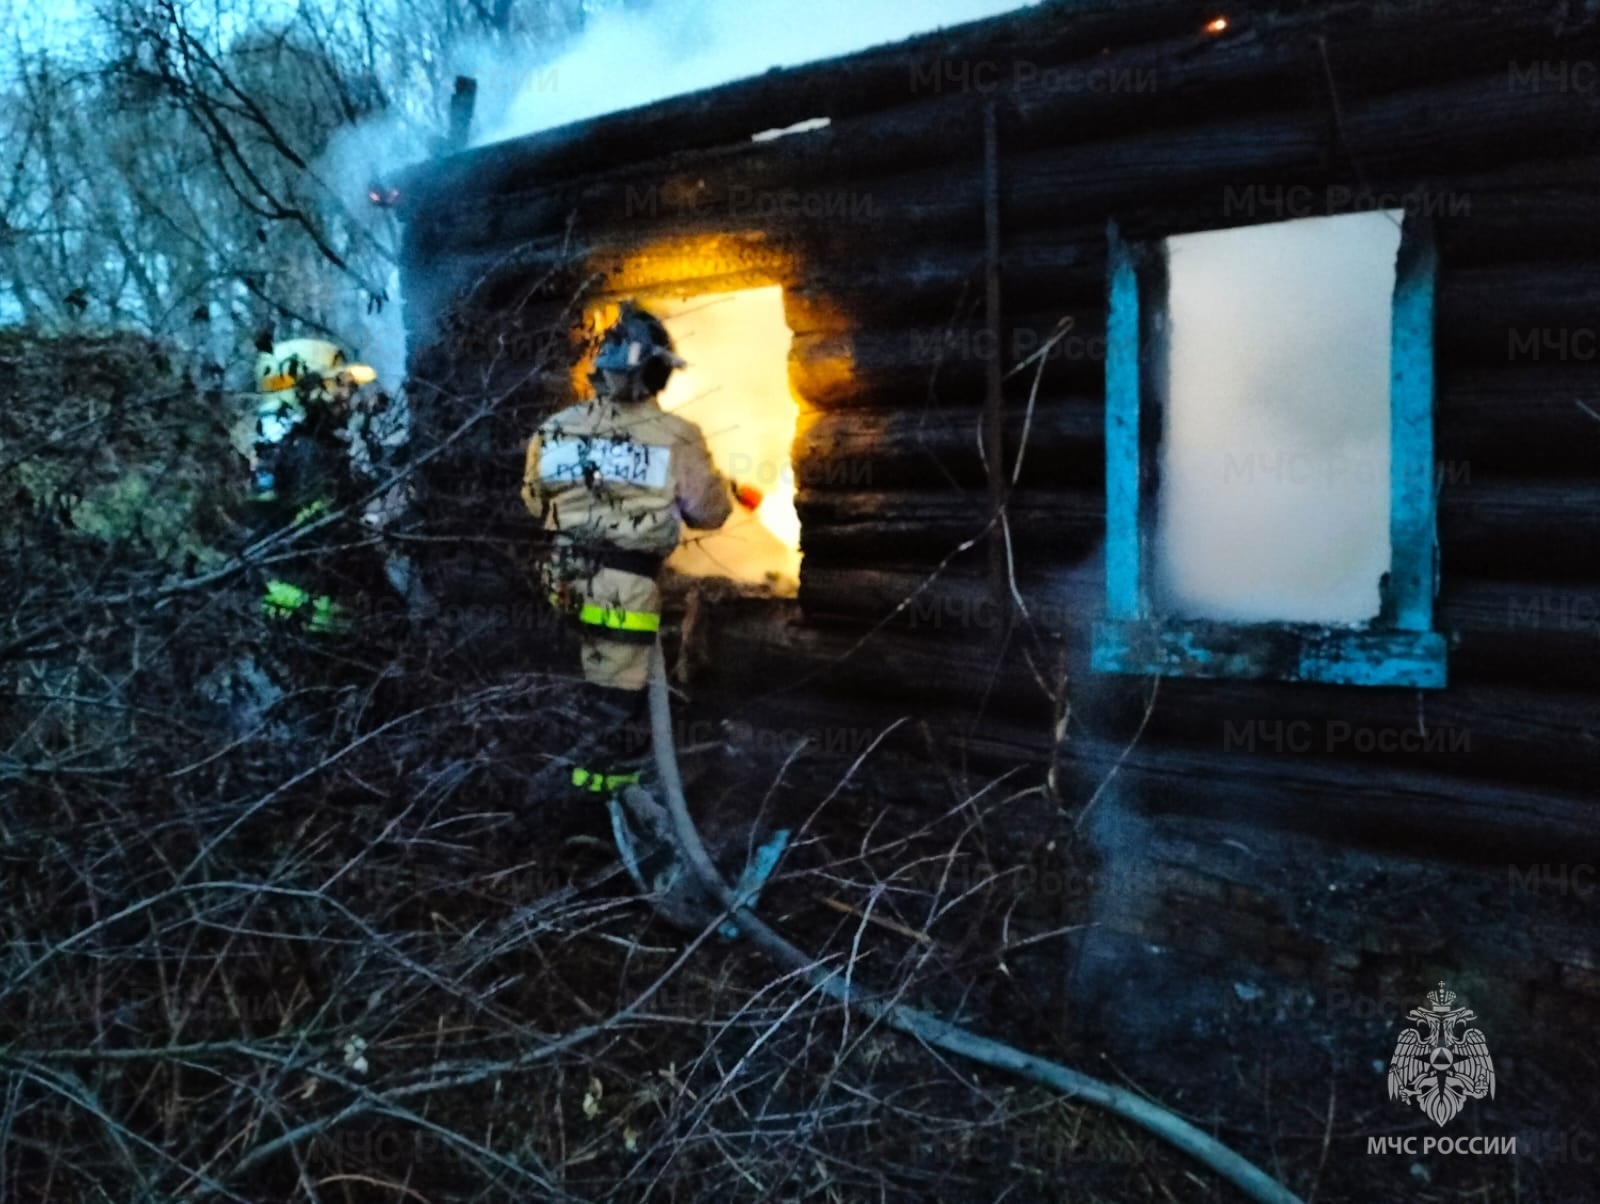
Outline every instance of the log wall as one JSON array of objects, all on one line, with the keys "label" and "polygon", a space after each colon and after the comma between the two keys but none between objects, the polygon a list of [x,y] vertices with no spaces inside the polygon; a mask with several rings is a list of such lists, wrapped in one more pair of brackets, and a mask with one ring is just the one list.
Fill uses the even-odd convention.
[{"label": "log wall", "polygon": [[[709,687],[742,691],[780,681],[784,705],[826,716],[848,703],[916,698],[973,747],[1050,760],[1063,698],[1072,700],[1065,761],[1091,790],[1113,750],[1139,737],[1126,780],[1150,809],[1211,805],[1163,785],[1203,773],[1217,798],[1237,787],[1263,821],[1419,846],[1441,815],[1476,824],[1511,799],[1494,828],[1566,851],[1600,831],[1581,819],[1600,766],[1600,305],[1600,96],[1560,82],[1562,66],[1592,60],[1596,23],[1565,3],[1230,4],[1228,33],[1205,35],[1210,8],[1174,0],[1056,4],[459,155],[407,181],[406,302],[415,380],[434,385],[426,419],[444,426],[493,396],[492,410],[437,463],[430,480],[457,518],[513,547],[528,529],[514,498],[521,443],[543,409],[566,401],[567,344],[538,333],[596,297],[781,283],[791,330],[790,382],[807,409],[794,448],[805,559],[799,605],[725,612]],[[1115,219],[1132,238],[1377,207],[1421,207],[1434,217],[1440,249],[1436,338],[1442,575],[1436,622],[1450,637],[1450,687],[1441,693],[1185,680],[1150,683],[1090,676],[1086,641],[1102,597],[1106,221]],[[996,355],[1008,373],[1058,332],[1071,325],[1042,364],[1004,382],[1005,465],[1021,464],[1005,516],[1022,620],[1001,651],[996,585],[986,572],[989,497],[980,445],[986,367]],[[989,103],[998,121],[1003,323],[998,348],[985,337],[982,125]],[[756,144],[749,134],[819,115],[829,128]],[[476,590],[508,580],[503,549],[480,558]],[[484,500],[483,464],[501,491]]]}]

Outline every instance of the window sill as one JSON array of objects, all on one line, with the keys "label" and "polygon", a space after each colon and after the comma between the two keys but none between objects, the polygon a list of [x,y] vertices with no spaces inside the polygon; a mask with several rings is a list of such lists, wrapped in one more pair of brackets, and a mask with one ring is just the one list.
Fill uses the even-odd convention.
[{"label": "window sill", "polygon": [[1091,667],[1094,672],[1204,678],[1260,679],[1366,686],[1442,689],[1446,684],[1446,640],[1441,633],[1326,626],[1318,624],[1235,624],[1190,620],[1160,621],[1098,621],[1094,630]]}]

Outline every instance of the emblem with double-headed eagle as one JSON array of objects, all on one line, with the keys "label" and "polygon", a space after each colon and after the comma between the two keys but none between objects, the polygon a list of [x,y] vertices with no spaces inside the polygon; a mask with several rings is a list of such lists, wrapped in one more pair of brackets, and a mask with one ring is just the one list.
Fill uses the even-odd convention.
[{"label": "emblem with double-headed eagle", "polygon": [[1469,1027],[1457,1038],[1456,1027],[1477,1017],[1468,1007],[1452,1007],[1456,996],[1441,980],[1437,989],[1428,993],[1429,1008],[1413,1008],[1407,1016],[1422,1027],[1404,1029],[1397,1042],[1387,1076],[1389,1098],[1410,1102],[1413,1098],[1424,1113],[1442,1127],[1459,1113],[1467,1099],[1493,1098],[1495,1087],[1494,1070],[1482,1030]]}]

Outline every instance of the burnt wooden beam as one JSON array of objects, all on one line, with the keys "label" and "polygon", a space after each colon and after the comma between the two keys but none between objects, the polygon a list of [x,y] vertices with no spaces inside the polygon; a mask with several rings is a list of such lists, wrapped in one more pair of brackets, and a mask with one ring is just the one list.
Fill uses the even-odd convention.
[{"label": "burnt wooden beam", "polygon": [[[898,566],[864,567],[807,563],[802,566],[799,600],[809,621],[843,620],[858,625],[890,621],[897,627],[959,639],[995,629],[1000,623],[985,580],[971,573],[951,568],[937,573]],[[1044,570],[1025,559],[1017,566],[1016,583],[1024,604],[1018,620],[1045,637],[1063,636],[1086,648],[1086,631],[1104,608],[1104,584],[1098,571]]]},{"label": "burnt wooden beam", "polygon": [[1436,606],[1436,626],[1450,636],[1449,669],[1453,681],[1496,680],[1520,683],[1529,687],[1590,688],[1600,679],[1600,585],[1536,579],[1508,582],[1466,578],[1446,572]]},{"label": "burnt wooden beam", "polygon": [[[577,243],[556,232],[521,241],[504,240],[487,250],[454,250],[443,244],[413,253],[418,272],[439,263],[484,265],[515,250],[535,270],[583,255],[586,269],[605,275],[638,268],[638,252],[664,240],[711,238],[751,248],[751,259],[705,273],[730,275],[758,267],[776,280],[849,301],[854,294],[890,294],[897,278],[909,293],[904,303],[919,309],[952,302],[965,286],[971,293],[983,248],[971,236],[982,220],[981,181],[977,173],[928,168],[886,177],[867,177],[855,189],[812,194],[818,204],[848,205],[849,212],[818,220],[773,213],[756,222],[718,211],[681,217],[669,212],[609,224],[598,214],[585,219]],[[1318,180],[1250,177],[1225,181],[1219,186],[1115,203],[1131,239],[1383,207],[1424,209],[1438,218],[1444,266],[1449,269],[1499,261],[1556,262],[1575,254],[1594,256],[1600,244],[1596,220],[1600,182],[1593,161],[1584,159],[1557,171],[1537,162],[1474,172],[1368,174],[1365,188],[1344,177]],[[1066,222],[1044,195],[1008,207],[1004,274],[1008,289],[1043,290],[1053,276],[1060,296],[1088,295],[1104,263],[1103,222]],[[618,276],[617,289],[673,283],[669,272],[635,282]]]},{"label": "burnt wooden beam", "polygon": [[[787,320],[798,334],[837,333],[875,322],[891,307],[899,320],[944,321],[978,300],[983,249],[968,233],[982,223],[981,188],[977,176],[934,172],[896,186],[880,203],[883,221],[829,223],[828,250],[785,235],[781,219],[759,230],[729,231],[708,221],[697,242],[681,232],[660,243],[661,230],[594,231],[600,242],[578,243],[564,234],[527,244],[469,253],[417,249],[408,253],[408,322],[465,295],[478,307],[513,304],[531,295],[570,305],[581,287],[594,294],[623,295],[663,288],[714,290],[768,283],[785,284]],[[1575,168],[1562,168],[1554,199],[1537,203],[1519,190],[1520,168],[1462,181],[1374,183],[1369,197],[1436,207],[1442,236],[1440,344],[1490,358],[1533,354],[1511,343],[1533,331],[1580,329],[1593,304],[1592,270],[1567,267],[1573,252],[1600,240],[1600,176],[1585,185]],[[1054,211],[1020,212],[1010,205],[1001,281],[1018,306],[1036,310],[1051,303],[1073,312],[1093,303],[1104,284],[1104,230],[1098,224],[1060,227]],[[1129,218],[1131,235],[1142,236],[1309,215],[1296,208],[1293,193],[1277,197],[1240,184],[1234,204],[1223,191],[1167,209],[1146,207]],[[692,266],[681,257],[685,237],[695,249]],[[918,224],[929,211],[941,214],[936,225]],[[1365,194],[1349,189],[1353,209]]]},{"label": "burnt wooden beam", "polygon": [[[1423,209],[1437,219],[1443,264],[1450,269],[1496,262],[1558,262],[1573,257],[1600,258],[1600,160],[1580,154],[1569,157],[1493,163],[1469,170],[1446,163],[1433,172],[1418,172],[1403,164],[1392,172],[1364,172],[1364,185],[1350,176],[1279,188],[1270,180],[1239,179],[1234,186],[1124,207],[1126,234],[1137,237],[1385,208]],[[871,213],[821,229],[807,227],[783,235],[806,250],[814,268],[846,274],[886,254],[914,261],[918,254],[934,263],[945,247],[961,246],[981,217],[981,191],[976,177],[942,168],[924,168],[865,180],[862,194],[872,196]],[[1012,249],[1037,244],[1046,255],[1053,244],[1078,242],[1097,260],[1093,265],[1060,264],[1064,286],[1104,264],[1103,220],[1071,223],[1042,205],[1007,212],[1007,280],[1028,281],[1027,265],[1011,266]],[[965,255],[968,263],[976,259],[975,247]]]},{"label": "burnt wooden beam", "polygon": [[[802,552],[820,563],[892,563],[899,557],[939,557],[956,551],[963,542],[982,540],[992,528],[987,515],[987,491],[934,491],[801,491],[795,499],[802,526]],[[1058,492],[1018,491],[1005,505],[1012,543],[1019,553],[1048,548],[1055,556],[1090,550],[1104,535],[1104,499],[1100,493],[1088,491]]]},{"label": "burnt wooden beam", "polygon": [[[1054,750],[1064,774],[1061,793],[1070,818],[1120,763],[1114,785],[1123,806],[1152,819],[1174,817],[1235,828],[1239,839],[1248,842],[1248,833],[1275,830],[1327,837],[1340,846],[1354,845],[1438,861],[1447,857],[1492,866],[1504,874],[1509,863],[1591,860],[1600,850],[1592,793],[1584,789],[1533,785],[1516,775],[1478,778],[1438,772],[1426,764],[1378,767],[1316,753],[1222,751],[1158,745],[1148,740],[1130,746],[1076,735]],[[923,697],[899,708],[814,679],[807,691],[753,695],[742,676],[704,684],[702,699],[719,697],[766,730],[810,738],[813,755],[831,754],[847,766],[897,718],[903,721],[875,756],[927,758],[931,746],[981,776],[1008,771],[1014,784],[1029,783],[1028,765],[1041,779],[1053,755],[1046,722],[997,713],[980,713],[969,700],[946,703]],[[729,630],[742,649],[747,631],[737,622]]]},{"label": "burnt wooden beam", "polygon": [[492,192],[536,186],[542,180],[573,177],[661,157],[665,148],[678,152],[747,144],[754,133],[820,116],[840,121],[962,85],[948,69],[981,62],[1010,78],[1019,63],[1035,69],[1097,54],[1108,44],[1170,36],[1198,28],[1202,7],[1190,0],[1057,0],[1026,11],[943,29],[886,46],[758,76],[480,148],[406,179],[406,187],[428,203],[460,191]]},{"label": "burnt wooden beam", "polygon": [[[981,132],[974,88],[1003,100],[1002,133],[1018,147],[1055,144],[1140,130],[1210,109],[1243,113],[1284,101],[1312,108],[1314,124],[1327,125],[1332,106],[1325,81],[1331,77],[1347,112],[1374,93],[1493,69],[1505,87],[1508,66],[1523,54],[1533,61],[1571,53],[1576,34],[1563,33],[1540,12],[1496,3],[1465,12],[1437,1],[1419,6],[1384,6],[1360,19],[1314,10],[1296,18],[1242,2],[1229,11],[1234,33],[1215,39],[1200,32],[1207,11],[1195,4],[1132,5],[1126,13],[1072,12],[1046,24],[1031,47],[1019,35],[1029,17],[1018,13],[991,24],[1005,45],[920,38],[880,59],[877,51],[734,85],[471,152],[423,174],[407,188],[418,195],[418,220],[430,221],[432,208],[469,207],[475,198],[520,193],[499,215],[520,224],[514,229],[459,212],[450,220],[463,234],[478,228],[501,231],[491,237],[525,237],[539,212],[595,211],[608,167],[628,172],[648,163],[648,180],[669,180],[673,165],[660,148],[697,152],[699,180],[688,193],[662,185],[689,208],[722,209],[715,173],[725,170],[759,191],[787,176],[788,187],[813,188],[828,180],[885,172],[945,161]],[[829,129],[770,145],[748,143],[753,124],[783,124],[822,114],[834,119]],[[803,115],[773,94],[791,88],[817,107]],[[977,82],[943,78],[952,68],[990,72]],[[765,180],[755,161],[773,161],[783,170]],[[876,73],[878,82],[855,93],[852,84]],[[551,179],[563,181],[557,193],[536,186]]]},{"label": "burnt wooden beam", "polygon": [[1449,358],[1492,366],[1522,364],[1537,372],[1550,365],[1600,365],[1600,329],[1594,316],[1600,312],[1600,260],[1568,258],[1561,261],[1510,263],[1440,273],[1436,340]]},{"label": "burnt wooden beam", "polygon": [[1436,197],[1441,263],[1449,268],[1500,261],[1527,263],[1557,263],[1572,258],[1600,261],[1600,160],[1591,154],[1566,158],[1523,160],[1485,172],[1469,173],[1456,172],[1426,183],[1427,191]]},{"label": "burnt wooden beam", "polygon": [[1017,183],[1008,196],[1008,210],[1017,222],[1079,220],[1116,211],[1129,237],[1143,236],[1161,221],[1140,221],[1142,208],[1160,215],[1183,212],[1186,227],[1203,228],[1315,215],[1328,205],[1331,187],[1353,190],[1352,175],[1360,170],[1383,178],[1422,177],[1437,171],[1471,171],[1526,154],[1571,155],[1590,144],[1600,131],[1600,96],[1572,97],[1545,91],[1509,88],[1504,70],[1491,75],[1367,100],[1344,108],[1344,137],[1333,135],[1326,110],[1276,113],[1164,129],[1150,134],[1027,154],[1008,164]]},{"label": "burnt wooden beam", "polygon": [[[942,326],[903,328],[866,326],[847,332],[796,336],[791,347],[789,363],[790,386],[806,404],[819,409],[900,404],[980,405],[983,397],[988,363],[995,359],[1008,370],[1045,345],[1063,317],[1072,317],[1073,329],[1048,352],[1040,379],[1041,391],[1077,392],[1103,379],[1105,347],[1103,307],[1063,306],[1059,309],[1019,315],[1004,323],[999,347],[993,345],[982,325],[968,321]],[[1035,372],[1030,368],[1006,382],[1013,391],[1031,387]]]},{"label": "burnt wooden beam", "polygon": [[[1440,481],[1470,483],[1475,474],[1486,479],[1600,476],[1600,366],[1571,361],[1485,368],[1459,364],[1447,356],[1442,363],[1436,430]],[[795,472],[803,488],[923,486],[952,482],[968,486],[982,483],[982,466],[977,457],[978,408],[913,405],[816,411],[803,417],[793,450]],[[1028,439],[1023,475],[1029,483],[1086,486],[1103,480],[1104,399],[1097,390],[1076,395],[1046,394],[1039,397]],[[1013,447],[1022,439],[1025,397],[1015,377],[1005,436]]]},{"label": "burnt wooden beam", "polygon": [[[824,256],[809,252],[796,271],[794,283],[785,291],[785,319],[796,334],[847,332],[892,309],[899,321],[946,321],[981,300],[986,248],[975,239],[945,240],[904,250],[878,236],[871,250],[865,244],[831,250]],[[1104,228],[1040,230],[1014,236],[1008,226],[1004,245],[998,249],[999,281],[1011,310],[1024,312],[1054,305],[1094,305],[1103,302],[1105,262]]]},{"label": "burnt wooden beam", "polygon": [[1375,776],[1406,766],[1466,778],[1501,778],[1579,788],[1591,784],[1595,758],[1600,755],[1600,727],[1593,721],[1588,692],[1528,688],[1497,682],[1463,682],[1439,692],[1301,685],[1288,689],[1277,683],[1163,678],[1146,721],[1146,692],[1134,681],[1118,690],[1096,683],[1098,698],[1081,699],[1075,710],[1098,736],[1127,741],[1144,723],[1144,737],[1153,745],[1169,743],[1210,752],[1321,754],[1363,765]]},{"label": "burnt wooden beam", "polygon": [[[1486,400],[1496,381],[1514,378],[1510,370],[1474,383],[1464,365],[1481,363],[1485,368],[1525,366],[1541,379],[1565,371],[1568,383],[1559,395],[1537,404],[1543,412],[1567,408],[1563,429],[1573,429],[1573,415],[1585,416],[1583,377],[1595,353],[1592,314],[1600,310],[1600,269],[1583,264],[1503,264],[1442,272],[1439,287],[1438,341],[1446,391],[1459,390],[1467,399],[1465,414]],[[930,395],[958,404],[980,397],[993,349],[986,330],[969,322],[898,329],[869,324],[876,312],[898,309],[892,278],[884,274],[846,297],[861,312],[848,320],[863,324],[850,331],[837,319],[807,323],[832,329],[798,335],[791,350],[791,380],[798,394],[814,407],[924,402]],[[1008,368],[1045,343],[1060,316],[1072,316],[1076,325],[1045,364],[1044,388],[1097,383],[1104,366],[1103,318],[1098,306],[1065,300],[1058,310],[1037,310],[1008,325],[997,354]],[[480,302],[465,302],[467,314],[487,314],[494,296],[530,300],[540,278],[521,274],[482,294],[486,274],[463,271],[456,279],[480,284]],[[1056,249],[1078,263],[1062,297],[1082,297],[1091,272],[1099,270],[1104,252],[1071,242]],[[1036,302],[1045,295],[1056,260],[1041,253],[1032,272],[1006,275],[1007,282],[1022,279],[1021,295]],[[814,291],[788,289],[790,316],[821,313],[828,303],[821,287]],[[951,308],[963,290],[956,271],[933,276],[927,293]],[[716,271],[764,273],[737,250]],[[1507,448],[1544,430],[1529,420]],[[546,301],[551,316],[571,309],[569,300]],[[1007,382],[1013,393],[1031,382],[1031,372]],[[468,321],[470,331],[484,336],[486,321]],[[1445,396],[1440,414],[1455,413],[1453,398]],[[1441,422],[1441,442],[1451,439],[1447,422]],[[411,299],[407,310],[420,313],[419,299]],[[648,281],[636,278],[631,283],[643,290]],[[436,289],[426,296],[443,305]],[[1568,451],[1583,444],[1562,443]]]},{"label": "burnt wooden beam", "polygon": [[[1151,679],[1075,672],[1068,682],[1072,704],[1071,740],[1131,741],[1142,728],[1141,743],[1244,758],[1274,754],[1326,757],[1378,777],[1398,769],[1436,773],[1465,782],[1502,779],[1576,790],[1590,789],[1600,749],[1600,732],[1588,689],[1533,688],[1492,681],[1463,681],[1442,692],[1266,682],[1161,678],[1150,703]],[[723,684],[742,683],[752,699],[794,688],[824,697],[878,700],[883,709],[952,716],[979,712],[1024,720],[1035,748],[1049,750],[1055,667],[1029,659],[1025,647],[998,659],[982,632],[857,630],[797,625],[782,609],[727,620],[720,632]]]},{"label": "burnt wooden beam", "polygon": [[[1600,679],[1600,586],[1556,581],[1500,582],[1446,574],[1436,608],[1436,628],[1449,639],[1448,668],[1451,682],[1499,681],[1535,688],[1541,685],[1581,689]],[[995,625],[983,580],[956,567],[932,576],[932,569],[892,565],[880,567],[805,564],[802,569],[800,601],[808,619],[865,625],[889,620],[897,626],[956,638]],[[1017,566],[1017,582],[1032,630],[1065,640],[1076,662],[1086,662],[1092,625],[1105,611],[1105,585],[1097,562],[1078,567],[1047,569],[1025,556]]]},{"label": "burnt wooden beam", "polygon": [[1478,479],[1445,483],[1439,494],[1438,523],[1443,570],[1501,580],[1555,580],[1600,584],[1600,481],[1593,479],[1570,481]]},{"label": "burnt wooden beam", "polygon": [[[449,304],[485,311],[542,301],[555,309],[605,297],[648,295],[653,291],[694,292],[778,284],[785,286],[785,316],[795,334],[838,333],[892,306],[899,320],[949,321],[965,295],[969,311],[981,297],[982,243],[972,240],[883,254],[882,239],[845,249],[838,260],[798,256],[765,234],[718,234],[700,242],[661,244],[615,240],[579,249],[564,238],[542,246],[414,260],[419,301],[407,310],[414,319],[430,317]],[[1022,307],[1095,303],[1103,289],[1103,232],[1083,230],[1043,231],[1009,241],[1000,258],[1002,284]]]},{"label": "burnt wooden beam", "polygon": [[1313,753],[1217,752],[1084,742],[1067,742],[1062,761],[1074,771],[1074,795],[1083,800],[1116,765],[1118,795],[1135,811],[1152,816],[1173,815],[1313,834],[1377,850],[1418,854],[1434,860],[1457,859],[1505,868],[1515,858],[1590,856],[1600,848],[1600,828],[1595,823],[1593,800],[1580,792],[1531,788],[1514,778],[1502,782],[1465,780],[1428,771],[1424,764],[1411,769],[1386,768],[1380,772]]},{"label": "burnt wooden beam", "polygon": [[[796,611],[772,606],[717,611],[719,656],[733,658],[721,663],[712,677],[718,685],[747,689],[753,701],[769,693],[787,693],[799,683],[816,696],[874,700],[880,714],[989,709],[998,715],[1041,717],[1049,713],[1049,698],[1030,670],[1026,653],[1020,645],[1000,656],[982,631],[908,633],[885,630],[863,637],[860,631],[795,623]],[[1003,698],[990,709],[975,705],[987,681],[1002,686]],[[1048,737],[1048,726],[1040,728],[1040,737]]]},{"label": "burnt wooden beam", "polygon": [[[1538,481],[1446,483],[1439,500],[1440,543],[1445,571],[1499,580],[1550,580],[1600,583],[1600,482],[1557,483]],[[962,542],[982,538],[988,530],[986,493],[949,488],[940,490],[802,490],[795,503],[802,522],[802,547],[829,562],[892,563],[896,557],[920,560],[953,552]],[[1105,527],[1103,494],[1092,490],[1020,491],[1006,505],[1015,547],[1025,551],[1038,550],[1059,558],[1082,554],[1103,542]]]},{"label": "burnt wooden beam", "polygon": [[[1600,311],[1600,265],[1581,262],[1500,264],[1440,272],[1436,331],[1441,372],[1449,375],[1456,366],[1477,363],[1492,366],[1523,363],[1540,372],[1565,366],[1575,381],[1600,352],[1593,314]],[[935,371],[956,395],[973,401],[982,387],[992,343],[982,327],[969,322],[946,327],[918,327],[898,330],[869,325],[796,337],[791,353],[791,381],[799,395],[816,408],[915,401],[926,398]],[[1093,380],[1102,372],[1105,352],[1103,310],[1084,304],[1063,304],[1059,311],[1037,311],[1010,324],[997,354],[1009,367],[1043,344],[1059,316],[1072,315],[1076,326],[1046,364],[1046,384]],[[885,293],[879,304],[890,307],[893,294]]]},{"label": "burnt wooden beam", "polygon": [[[801,489],[947,485],[975,486],[984,482],[984,466],[978,453],[978,434],[984,413],[977,407],[823,411],[803,415],[793,449],[794,470]],[[1026,397],[1014,397],[1004,417],[1006,445],[1021,454],[1023,484],[1094,489],[1103,479],[1103,402],[1096,396],[1064,397],[1053,395],[1039,398],[1030,417],[1026,410]]]},{"label": "burnt wooden beam", "polygon": [[[1562,477],[1581,481],[1600,459],[1600,410],[1600,373],[1585,364],[1566,363],[1480,371],[1456,370],[1446,362],[1436,424],[1441,482],[1467,487],[1473,479]],[[910,406],[817,411],[803,418],[794,447],[794,466],[801,485],[808,488],[932,485],[952,481],[966,486],[982,483],[982,467],[977,455],[978,408]],[[1024,472],[1031,483],[1095,485],[1103,478],[1103,399],[1095,392],[1075,396],[1047,395],[1038,400],[1028,438]],[[1007,414],[1007,439],[1015,446],[1023,436],[1024,414]]]},{"label": "burnt wooden beam", "polygon": [[[1158,237],[1176,231],[1196,231],[1385,208],[1424,212],[1436,220],[1443,266],[1447,271],[1496,263],[1557,264],[1572,258],[1600,259],[1600,161],[1580,153],[1543,159],[1505,159],[1468,168],[1448,161],[1425,173],[1402,160],[1386,171],[1363,169],[1358,180],[1354,174],[1284,181],[1242,179],[1217,190],[1118,207],[1125,234],[1131,238]],[[1012,215],[1010,226],[1023,234],[1050,229],[1055,222],[1048,210],[1038,207]],[[929,202],[918,210],[933,231],[954,215]],[[912,194],[913,177],[904,177],[890,195]]]},{"label": "burnt wooden beam", "polygon": [[[1048,146],[1009,156],[1006,202],[1015,222],[1090,220],[1115,207],[1127,212],[1129,233],[1136,234],[1139,207],[1181,202],[1221,223],[1252,220],[1247,211],[1274,205],[1271,190],[1298,186],[1310,190],[1305,205],[1316,204],[1333,185],[1348,187],[1352,177],[1420,177],[1439,170],[1474,172],[1535,148],[1546,156],[1578,155],[1600,130],[1600,96],[1511,85],[1504,62],[1491,74],[1416,87],[1412,75],[1395,79],[1392,93],[1360,97],[1341,104],[1337,123],[1326,99],[1291,110],[1251,113],[1158,128],[1062,123],[1072,144]],[[880,119],[864,123],[857,148],[845,154],[846,135],[831,127],[779,152],[759,143],[705,152],[690,166],[639,167],[526,193],[473,192],[415,214],[423,243],[471,249],[552,237],[575,215],[582,230],[656,230],[660,237],[715,230],[766,230],[803,243],[822,243],[840,221],[871,220],[877,206],[874,181],[894,170],[895,140]],[[948,164],[956,140],[947,125],[935,122],[925,135],[934,150],[909,152],[897,170],[926,170],[933,161]],[[1208,110],[1189,104],[1183,114]]]},{"label": "burnt wooden beam", "polygon": [[1441,477],[1447,479],[1481,473],[1529,477],[1558,476],[1576,478],[1600,476],[1600,342],[1594,360],[1580,360],[1570,353],[1579,347],[1575,332],[1591,327],[1568,327],[1569,355],[1561,359],[1543,341],[1520,362],[1497,365],[1464,363],[1449,353],[1441,357],[1439,398],[1435,426]]}]

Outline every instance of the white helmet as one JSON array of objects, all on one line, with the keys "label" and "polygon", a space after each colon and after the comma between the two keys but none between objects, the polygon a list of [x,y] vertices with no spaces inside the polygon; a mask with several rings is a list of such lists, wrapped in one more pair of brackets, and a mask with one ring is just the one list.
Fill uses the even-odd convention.
[{"label": "white helmet", "polygon": [[291,390],[315,395],[336,384],[363,385],[375,379],[376,373],[369,365],[348,363],[342,349],[330,342],[313,339],[292,339],[274,343],[270,350],[258,353],[255,369],[255,384],[259,392],[268,394]]}]

